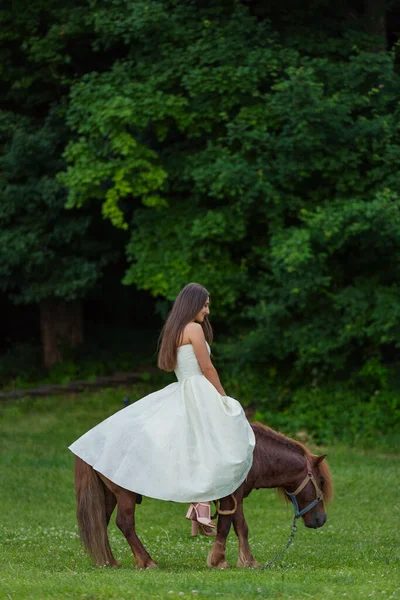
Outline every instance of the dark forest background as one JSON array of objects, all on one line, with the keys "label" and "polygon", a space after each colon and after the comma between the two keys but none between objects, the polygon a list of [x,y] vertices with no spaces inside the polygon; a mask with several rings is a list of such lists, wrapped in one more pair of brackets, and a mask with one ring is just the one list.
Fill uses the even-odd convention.
[{"label": "dark forest background", "polygon": [[231,1],[32,0],[28,3],[17,0],[0,4],[0,383],[6,390],[40,381],[61,381],[154,366],[158,334],[173,298],[185,283],[196,280],[210,289],[216,342],[212,351],[227,390],[277,426],[311,427],[319,439],[337,436],[350,440],[375,438],[379,431],[398,433],[398,377],[400,334],[400,58],[399,54],[400,2],[387,0]]}]

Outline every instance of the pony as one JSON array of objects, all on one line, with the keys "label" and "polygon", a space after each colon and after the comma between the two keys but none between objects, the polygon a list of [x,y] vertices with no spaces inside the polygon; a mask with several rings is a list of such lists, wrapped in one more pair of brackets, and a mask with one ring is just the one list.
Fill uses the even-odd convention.
[{"label": "pony", "polygon": [[[251,553],[248,538],[248,529],[243,510],[243,501],[253,489],[266,488],[276,488],[287,501],[293,503],[297,517],[301,517],[306,527],[318,528],[323,526],[327,518],[324,502],[328,503],[333,497],[332,477],[324,455],[318,456],[312,453],[301,443],[257,422],[252,425],[256,440],[252,466],[245,480],[236,491],[216,503],[218,516],[217,533],[211,550],[207,558],[207,567],[220,569],[229,567],[225,557],[227,539],[232,523],[238,539],[238,567],[251,568],[260,566]],[[81,540],[85,549],[98,566],[120,566],[113,556],[107,533],[107,527],[114,509],[117,505],[116,523],[132,549],[137,568],[153,568],[158,566],[150,556],[137,535],[135,527],[135,508],[141,501],[141,495],[118,486],[79,458],[75,456],[75,485],[77,509],[77,518]]]}]

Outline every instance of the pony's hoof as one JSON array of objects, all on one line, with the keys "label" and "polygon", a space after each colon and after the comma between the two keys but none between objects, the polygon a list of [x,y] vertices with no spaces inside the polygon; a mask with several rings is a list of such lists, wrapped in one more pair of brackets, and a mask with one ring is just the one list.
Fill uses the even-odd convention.
[{"label": "pony's hoof", "polygon": [[117,567],[121,567],[121,563],[120,563],[114,559],[111,560],[111,561],[101,564],[100,562],[96,563],[96,566],[102,568],[109,568],[113,567],[113,568]]},{"label": "pony's hoof", "polygon": [[222,570],[226,569],[230,569],[230,564],[225,560],[221,561],[216,565],[212,567],[218,569]]},{"label": "pony's hoof", "polygon": [[260,568],[261,566],[261,564],[257,561],[254,559],[247,561],[239,559],[238,558],[237,565],[235,565],[239,568]]},{"label": "pony's hoof", "polygon": [[212,551],[208,554],[207,559],[207,567],[210,568],[222,569],[226,569],[230,568],[230,566],[228,562],[224,559],[219,561],[217,564],[213,564],[212,559]]},{"label": "pony's hoof", "polygon": [[140,569],[151,569],[158,568],[159,566],[157,563],[152,560],[149,560],[144,563],[145,564],[139,565],[137,565],[137,568]]}]

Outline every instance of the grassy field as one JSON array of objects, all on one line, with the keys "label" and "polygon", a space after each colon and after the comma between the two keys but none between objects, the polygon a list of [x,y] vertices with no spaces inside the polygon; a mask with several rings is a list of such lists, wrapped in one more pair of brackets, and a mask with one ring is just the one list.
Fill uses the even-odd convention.
[{"label": "grassy field", "polygon": [[[75,522],[72,457],[66,446],[95,423],[122,407],[123,391],[106,391],[98,394],[13,402],[2,408],[0,418],[1,479],[0,544],[0,598],[9,600],[54,598],[105,599],[213,598],[346,599],[400,599],[400,456],[360,452],[339,447],[325,448],[334,477],[335,497],[329,510],[327,524],[318,531],[307,530],[301,523],[294,543],[282,560],[270,569],[244,570],[236,568],[237,546],[233,530],[228,539],[228,557],[233,569],[221,571],[209,570],[204,564],[212,541],[203,537],[191,539],[189,522],[184,518],[186,506],[145,499],[137,511],[137,529],[147,549],[160,566],[157,570],[144,571],[134,569],[129,547],[113,523],[109,529],[115,557],[123,563],[120,569],[95,568],[81,550]],[[255,557],[265,563],[285,545],[290,531],[293,510],[280,502],[273,490],[254,491],[246,501],[245,510],[250,530],[250,541]],[[149,385],[142,384],[129,391],[130,398],[140,397],[152,389]]]}]

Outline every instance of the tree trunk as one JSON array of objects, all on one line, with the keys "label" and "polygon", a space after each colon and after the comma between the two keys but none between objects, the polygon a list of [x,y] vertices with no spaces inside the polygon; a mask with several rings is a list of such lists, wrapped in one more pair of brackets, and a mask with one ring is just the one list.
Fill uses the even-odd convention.
[{"label": "tree trunk", "polygon": [[378,40],[376,46],[373,51],[377,52],[388,49],[387,48],[386,19],[387,4],[387,0],[365,0],[365,16],[366,28],[369,33],[377,36]]},{"label": "tree trunk", "polygon": [[75,347],[83,342],[83,323],[82,304],[80,301],[66,302],[62,300],[53,299],[40,302],[40,315],[41,331],[43,354],[43,363],[46,368],[58,363],[62,362],[65,349]]}]

